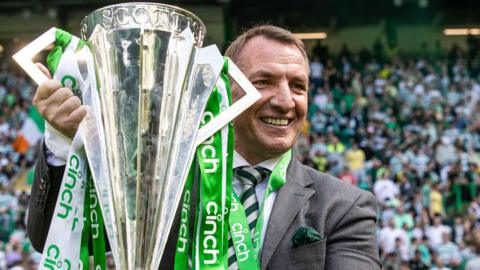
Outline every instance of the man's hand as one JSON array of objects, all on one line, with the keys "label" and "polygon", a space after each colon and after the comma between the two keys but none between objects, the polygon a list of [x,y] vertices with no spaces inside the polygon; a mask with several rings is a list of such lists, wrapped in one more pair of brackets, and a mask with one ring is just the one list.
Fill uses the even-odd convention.
[{"label": "man's hand", "polygon": [[[33,103],[39,112],[50,125],[68,137],[73,138],[77,130],[80,123],[86,114],[86,110],[85,106],[81,105],[81,101],[70,89],[63,87],[59,81],[55,80],[47,80],[38,87],[33,99]],[[47,77],[52,78],[47,68],[40,64],[37,64],[38,67]]]}]

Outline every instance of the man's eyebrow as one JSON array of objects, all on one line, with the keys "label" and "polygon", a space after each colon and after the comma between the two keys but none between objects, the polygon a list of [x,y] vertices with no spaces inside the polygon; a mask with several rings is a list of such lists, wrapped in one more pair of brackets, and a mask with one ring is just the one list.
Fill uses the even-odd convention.
[{"label": "man's eyebrow", "polygon": [[[271,70],[265,69],[260,69],[251,74],[249,77],[254,77],[273,78],[280,76],[278,75],[277,75],[273,72]],[[296,75],[291,78],[294,80],[304,82],[308,82],[308,75]]]},{"label": "man's eyebrow", "polygon": [[275,77],[274,73],[268,70],[264,69],[260,70],[258,70],[251,74],[251,77],[266,77],[270,78]]},{"label": "man's eyebrow", "polygon": [[291,80],[295,82],[304,83],[308,84],[309,80],[308,76],[300,75],[294,75],[296,76],[292,76]]}]

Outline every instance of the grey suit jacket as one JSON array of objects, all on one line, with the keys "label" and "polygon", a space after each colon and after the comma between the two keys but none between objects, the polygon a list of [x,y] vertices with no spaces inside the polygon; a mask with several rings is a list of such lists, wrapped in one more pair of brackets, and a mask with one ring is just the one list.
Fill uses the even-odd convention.
[{"label": "grey suit jacket", "polygon": [[[376,243],[376,201],[372,194],[354,187],[326,174],[321,173],[303,165],[293,158],[287,171],[287,182],[278,192],[268,224],[261,254],[261,269],[304,269],[375,270],[381,268]],[[41,252],[47,235],[56,201],[64,168],[48,166],[41,154],[37,164],[34,184],[30,202],[27,228],[33,247]],[[178,210],[161,264],[160,269],[173,269],[173,264],[180,217]],[[292,238],[297,229],[309,225],[326,239],[294,248]],[[193,211],[190,220],[194,220]]]},{"label": "grey suit jacket", "polygon": [[[317,171],[303,165],[298,160],[293,159],[287,171],[287,182],[278,192],[268,224],[261,254],[261,269],[292,269],[365,270],[381,269],[376,241],[376,199],[370,192],[363,191],[329,175]],[[312,227],[326,239],[294,248],[292,238],[297,229],[305,226]]]}]

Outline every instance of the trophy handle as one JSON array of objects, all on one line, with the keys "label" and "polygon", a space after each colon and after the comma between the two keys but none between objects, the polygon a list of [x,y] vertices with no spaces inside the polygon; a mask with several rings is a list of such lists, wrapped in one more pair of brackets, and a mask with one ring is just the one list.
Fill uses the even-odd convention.
[{"label": "trophy handle", "polygon": [[41,51],[51,44],[55,42],[55,36],[57,28],[53,27],[41,35],[15,54],[13,58],[35,82],[38,85],[49,79],[46,75],[42,73],[40,69],[33,63],[32,58]]},{"label": "trophy handle", "polygon": [[197,147],[211,136],[230,122],[249,107],[254,104],[257,100],[261,98],[261,94],[260,93],[245,76],[230,58],[226,57],[228,64],[228,73],[230,76],[240,87],[245,93],[245,95],[234,103],[219,115],[217,116],[199,130],[197,136],[196,143],[196,147]]}]

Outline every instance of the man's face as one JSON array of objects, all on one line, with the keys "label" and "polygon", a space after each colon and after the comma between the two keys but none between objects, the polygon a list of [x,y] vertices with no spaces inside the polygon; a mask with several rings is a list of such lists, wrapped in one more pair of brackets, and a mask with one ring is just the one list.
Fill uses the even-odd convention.
[{"label": "man's face", "polygon": [[[235,149],[248,161],[253,165],[265,160],[281,155],[294,145],[298,133],[301,128],[307,112],[307,96],[308,82],[307,63],[300,51],[295,45],[288,45],[262,37],[254,37],[246,43],[241,52],[237,63],[242,71],[262,95],[261,99],[234,120],[235,132]],[[235,83],[232,89],[233,101],[237,100],[244,93]]]}]

